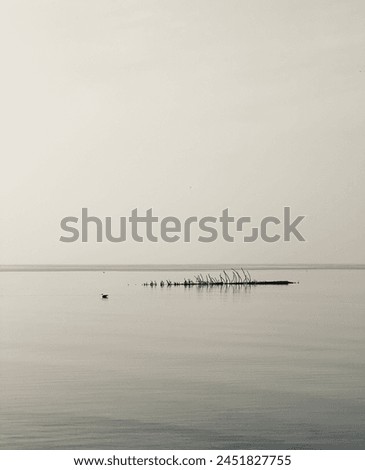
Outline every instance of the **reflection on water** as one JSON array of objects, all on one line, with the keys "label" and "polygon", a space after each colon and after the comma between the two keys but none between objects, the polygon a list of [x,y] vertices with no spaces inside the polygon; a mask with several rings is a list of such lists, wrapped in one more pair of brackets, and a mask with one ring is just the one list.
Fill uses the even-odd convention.
[{"label": "reflection on water", "polygon": [[[364,448],[365,424],[364,411],[365,363],[365,270],[282,271],[254,273],[256,279],[287,279],[301,282],[290,286],[236,286],[151,288],[140,286],[146,279],[146,273],[130,272],[114,272],[0,273],[1,304],[0,337],[1,410],[0,447],[31,449],[81,448],[96,449],[217,449]],[[164,277],[180,280],[185,273],[149,273],[153,279]],[[109,300],[101,300],[100,292],[109,292]]]}]

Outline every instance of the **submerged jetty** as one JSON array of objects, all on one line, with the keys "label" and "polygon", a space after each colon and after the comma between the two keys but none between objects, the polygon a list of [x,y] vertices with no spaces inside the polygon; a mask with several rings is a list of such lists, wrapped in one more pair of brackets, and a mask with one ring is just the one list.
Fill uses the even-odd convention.
[{"label": "submerged jetty", "polygon": [[281,280],[259,281],[251,278],[250,272],[242,268],[239,270],[231,268],[232,273],[228,274],[225,270],[217,276],[213,276],[209,274],[199,274],[194,276],[194,280],[190,279],[184,279],[184,281],[176,282],[169,280],[161,280],[160,282],[154,281],[147,282],[143,284],[144,286],[157,287],[158,285],[161,287],[173,287],[178,286],[191,287],[196,286],[200,287],[223,286],[246,286],[269,285],[284,285],[295,284],[295,281]]}]

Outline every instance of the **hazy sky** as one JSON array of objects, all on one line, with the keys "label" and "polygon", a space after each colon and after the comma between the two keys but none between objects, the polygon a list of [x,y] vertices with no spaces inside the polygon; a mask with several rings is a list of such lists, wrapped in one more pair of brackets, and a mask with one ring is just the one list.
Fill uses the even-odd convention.
[{"label": "hazy sky", "polygon": [[[1,205],[0,264],[85,263],[332,263],[365,263],[365,144],[365,4],[363,0],[275,0],[164,0],[3,0],[0,7],[1,65]],[[226,207],[236,216],[250,216],[258,220],[267,215],[281,216],[283,206],[291,206],[294,214],[307,216],[301,227],[307,242],[234,244],[221,241],[209,244],[193,243],[69,243],[59,243],[61,218],[70,215],[79,216],[83,206],[99,217],[128,215],[135,206],[142,212],[151,207],[158,216],[218,215]]]}]

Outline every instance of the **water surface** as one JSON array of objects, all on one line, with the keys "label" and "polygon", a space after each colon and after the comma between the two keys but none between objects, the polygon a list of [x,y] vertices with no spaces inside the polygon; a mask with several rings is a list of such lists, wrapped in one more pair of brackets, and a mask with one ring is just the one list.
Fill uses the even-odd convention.
[{"label": "water surface", "polygon": [[[251,288],[152,288],[140,286],[145,280],[166,278],[180,280],[190,274],[182,272],[0,272],[0,341],[1,409],[0,448],[5,449],[315,449],[365,449],[365,270],[285,270],[251,271],[256,279],[287,279],[301,282],[290,286],[259,286]],[[100,292],[110,293],[109,301],[100,300]]]}]

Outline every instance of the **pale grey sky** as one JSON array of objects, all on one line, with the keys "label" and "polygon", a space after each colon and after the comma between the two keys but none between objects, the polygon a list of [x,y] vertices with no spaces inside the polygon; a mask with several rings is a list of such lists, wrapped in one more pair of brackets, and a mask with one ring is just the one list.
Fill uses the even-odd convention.
[{"label": "pale grey sky", "polygon": [[[136,0],[3,0],[0,9],[2,61],[1,84],[1,264],[104,263],[365,263],[365,188],[365,106],[365,3],[361,0],[336,1],[250,0]],[[247,215],[259,219],[267,215],[281,216],[283,206],[291,206],[294,213],[308,216],[302,226],[307,242],[234,244],[218,241],[210,244],[96,243],[61,244],[59,221],[67,215],[79,216],[83,206],[99,217],[128,215],[135,206],[143,211],[151,207],[158,216],[218,215],[227,206],[235,216]]]}]

